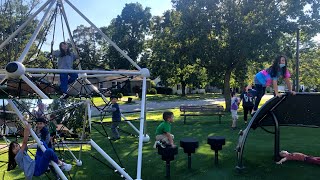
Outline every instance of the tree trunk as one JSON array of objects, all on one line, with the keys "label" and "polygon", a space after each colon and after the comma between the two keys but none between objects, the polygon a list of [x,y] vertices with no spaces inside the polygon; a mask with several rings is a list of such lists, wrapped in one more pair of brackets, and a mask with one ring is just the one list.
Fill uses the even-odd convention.
[{"label": "tree trunk", "polygon": [[183,80],[181,83],[182,94],[180,95],[184,97],[185,96],[186,96],[185,92],[186,86],[186,84]]},{"label": "tree trunk", "polygon": [[226,106],[226,111],[230,111],[231,103],[231,97],[230,86],[230,82],[231,74],[232,70],[227,70],[224,77],[224,95]]}]

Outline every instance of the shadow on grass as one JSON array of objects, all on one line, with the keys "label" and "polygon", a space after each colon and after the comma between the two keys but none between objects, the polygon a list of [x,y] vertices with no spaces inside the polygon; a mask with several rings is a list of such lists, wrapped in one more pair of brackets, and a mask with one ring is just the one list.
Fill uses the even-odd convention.
[{"label": "shadow on grass", "polygon": [[[175,142],[179,146],[179,140],[184,137],[193,137],[199,140],[199,147],[194,155],[192,153],[192,170],[187,169],[187,156],[180,147],[179,153],[171,163],[171,179],[178,180],[228,179],[291,179],[317,179],[320,175],[319,166],[306,164],[302,162],[287,162],[280,166],[275,164],[273,160],[273,135],[267,133],[259,129],[250,132],[244,154],[244,164],[246,168],[242,173],[238,173],[235,169],[236,163],[236,154],[234,150],[238,139],[238,130],[230,130],[231,120],[230,114],[222,117],[222,123],[219,125],[217,117],[195,117],[189,118],[186,125],[183,124],[183,120],[178,115],[172,126],[172,131],[175,136]],[[320,131],[316,129],[285,127],[281,127],[281,149],[285,149],[291,151],[300,151],[312,155],[319,155],[320,144],[319,141]],[[159,179],[160,180],[165,179],[165,162],[161,160],[161,156],[157,154],[157,150],[152,148],[155,136],[154,133],[156,128],[160,121],[153,121],[149,120],[147,123],[147,130],[151,139],[149,143],[144,143],[143,152],[143,160],[142,179],[149,180]],[[97,151],[92,148],[92,150],[83,152],[83,166],[79,167],[74,166],[73,170],[70,172],[72,179],[122,179],[119,175],[110,170],[104,165],[91,157],[90,154],[107,163],[101,155]],[[121,134],[121,139],[113,143],[127,173],[134,179],[136,176],[138,139],[134,137]],[[207,137],[211,135],[217,135],[226,137],[227,143],[219,153],[219,166],[214,165],[214,153],[207,144]],[[103,149],[117,162],[118,162],[114,152],[108,140],[100,134],[94,130],[91,134],[92,139]],[[23,179],[23,173],[17,168],[15,171],[5,172],[5,179]],[[120,125],[124,130],[135,133],[125,122]],[[238,123],[239,128],[244,129],[245,126],[240,115]],[[140,123],[135,121],[133,123],[137,128]],[[106,131],[111,135],[111,130],[107,126]],[[2,167],[0,172],[4,172],[6,167]],[[43,175],[40,179],[47,179]],[[103,131],[101,127],[96,127],[100,130]]]}]

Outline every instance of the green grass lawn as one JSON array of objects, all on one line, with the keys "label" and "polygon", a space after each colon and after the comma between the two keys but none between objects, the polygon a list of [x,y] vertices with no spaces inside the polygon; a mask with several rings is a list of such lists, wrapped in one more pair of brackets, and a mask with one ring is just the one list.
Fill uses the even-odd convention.
[{"label": "green grass lawn", "polygon": [[[260,129],[252,130],[249,135],[244,154],[244,164],[246,167],[245,172],[239,173],[235,170],[236,162],[236,155],[234,149],[237,143],[238,135],[238,130],[230,130],[231,120],[230,115],[224,116],[220,125],[216,116],[210,117],[188,117],[187,124],[183,124],[183,118],[179,116],[179,109],[173,110],[175,116],[172,131],[175,136],[175,141],[178,146],[180,138],[187,137],[194,137],[198,139],[200,145],[195,154],[192,155],[192,170],[187,170],[187,155],[183,153],[183,149],[179,149],[179,153],[171,163],[171,179],[182,180],[239,179],[299,179],[318,179],[320,175],[319,166],[306,164],[302,162],[288,162],[282,165],[276,165],[273,160],[273,135],[267,133]],[[281,149],[303,152],[307,154],[316,155],[320,156],[319,150],[320,146],[319,140],[320,130],[316,129],[285,127],[281,127]],[[150,142],[144,144],[143,151],[143,160],[142,179],[149,180],[160,179],[165,179],[165,163],[152,147],[154,142],[154,132],[156,127],[161,121],[161,112],[155,113],[148,113],[147,131],[151,138]],[[110,179],[121,180],[120,176],[109,169],[104,165],[92,158],[91,154],[104,162],[107,162],[93,149],[87,148],[83,153],[83,166],[79,167],[74,166],[73,170],[70,173],[72,179]],[[114,147],[116,148],[125,170],[135,179],[136,175],[137,150],[138,144],[137,138],[122,133],[121,140],[115,142]],[[217,135],[226,137],[226,144],[223,149],[219,154],[219,166],[214,166],[214,153],[207,144],[207,137],[213,135]],[[94,130],[91,132],[92,139],[112,157],[117,161],[111,146],[107,139]],[[8,172],[6,170],[6,166],[0,167],[0,179],[24,179],[23,172],[18,169]],[[243,129],[245,126],[242,117],[242,112],[239,112],[240,116],[238,123],[238,127]],[[125,122],[120,125],[124,130],[135,133]],[[0,160],[7,160],[7,153],[0,156]],[[48,179],[44,174],[42,177],[33,179]],[[101,126],[95,125],[101,132],[102,130]],[[132,122],[138,127],[138,122]],[[111,133],[109,127],[107,127],[108,133]],[[74,151],[77,157],[78,151]],[[71,161],[66,158],[68,163]]]}]

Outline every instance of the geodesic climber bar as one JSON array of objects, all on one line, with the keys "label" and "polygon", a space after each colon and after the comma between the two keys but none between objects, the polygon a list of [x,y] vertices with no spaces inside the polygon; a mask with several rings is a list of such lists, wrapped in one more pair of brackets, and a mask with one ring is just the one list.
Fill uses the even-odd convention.
[{"label": "geodesic climber bar", "polygon": [[[20,32],[25,28],[27,24],[31,22],[39,13],[45,10],[44,14],[26,46],[18,59],[11,62],[5,67],[5,76],[0,83],[0,85],[5,84],[8,79],[20,79],[30,86],[41,98],[46,99],[50,98],[34,83],[26,76],[26,72],[32,75],[32,73],[76,73],[80,74],[79,78],[90,84],[93,90],[100,94],[105,101],[106,99],[100,91],[85,77],[99,74],[100,76],[117,75],[139,76],[143,77],[142,84],[142,93],[140,118],[139,135],[138,151],[137,168],[137,172],[136,179],[139,180],[141,179],[142,164],[142,149],[144,140],[149,140],[149,136],[145,134],[144,128],[146,117],[146,99],[147,79],[150,75],[149,69],[144,68],[140,68],[136,62],[135,62],[122,50],[106,35],[85,16],[68,0],[48,0],[32,15],[0,45],[0,50],[7,44]],[[138,70],[137,72],[119,71],[90,70],[82,70],[80,65],[78,70],[52,69],[30,68],[25,67],[23,63],[26,57],[26,56],[45,22],[47,19],[52,8],[55,3],[58,3],[62,12],[68,31],[71,41],[73,47],[75,47],[73,40],[71,36],[71,33],[64,9],[64,2],[66,3],[74,10],[94,28],[98,33],[124,57]],[[100,155],[101,154],[112,164],[118,168],[119,168],[115,162],[115,164],[107,157],[105,152],[99,150]],[[127,179],[132,179],[124,170],[116,169]],[[23,118],[20,112],[16,110],[16,112],[21,120]],[[98,145],[94,144],[95,148],[98,149]],[[14,104],[10,100],[10,104]],[[45,147],[41,146],[41,150]],[[62,179],[66,179],[65,177]]]}]

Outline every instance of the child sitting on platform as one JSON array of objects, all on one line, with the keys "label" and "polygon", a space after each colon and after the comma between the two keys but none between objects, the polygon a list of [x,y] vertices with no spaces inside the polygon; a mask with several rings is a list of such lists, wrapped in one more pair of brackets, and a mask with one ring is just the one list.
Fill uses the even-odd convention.
[{"label": "child sitting on platform", "polygon": [[177,145],[174,145],[174,140],[173,142],[174,137],[171,133],[171,123],[173,122],[174,118],[174,116],[172,112],[167,111],[163,113],[163,118],[164,122],[163,122],[157,127],[156,132],[156,141],[154,145],[154,149],[158,143],[162,148],[164,148],[169,145],[170,146],[174,147]]}]

